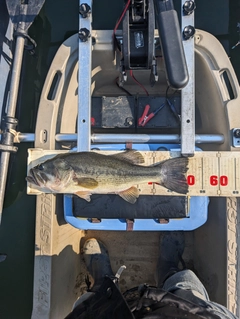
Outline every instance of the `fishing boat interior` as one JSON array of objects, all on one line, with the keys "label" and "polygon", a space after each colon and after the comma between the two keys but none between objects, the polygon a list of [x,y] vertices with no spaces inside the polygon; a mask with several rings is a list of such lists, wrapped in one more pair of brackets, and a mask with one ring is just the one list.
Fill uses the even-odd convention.
[{"label": "fishing boat interior", "polygon": [[[239,82],[223,44],[212,34],[196,27],[194,17],[198,9],[196,1],[124,0],[115,29],[93,29],[93,4],[91,0],[79,1],[79,31],[66,39],[59,47],[48,70],[40,96],[34,134],[17,133],[18,142],[34,141],[34,146],[28,149],[28,169],[38,163],[57,154],[75,151],[95,151],[109,154],[134,149],[154,158],[158,152],[165,158],[180,156],[192,158],[197,153],[220,152],[238,152],[240,148],[240,117],[236,116],[239,112],[240,99]],[[212,300],[224,304],[235,313],[239,312],[237,285],[239,278],[237,271],[237,213],[240,208],[237,188],[230,197],[209,196],[204,186],[199,186],[199,196],[183,196],[167,190],[161,195],[157,193],[160,186],[149,182],[135,204],[131,204],[114,194],[93,194],[90,202],[71,194],[50,194],[41,192],[28,183],[27,188],[28,195],[36,195],[35,253],[34,260],[33,295],[32,318],[59,318],[69,313],[75,300],[86,290],[85,277],[87,273],[81,254],[82,245],[89,238],[96,237],[105,243],[109,251],[112,267],[115,273],[122,264],[127,267],[118,281],[121,291],[145,282],[154,286],[154,274],[158,253],[158,244],[162,234],[167,231],[185,231],[186,246],[183,258],[190,269],[194,270],[207,289]],[[10,118],[6,117],[8,128],[16,130]],[[188,185],[194,185],[194,175],[188,175]],[[2,140],[2,149],[6,154],[6,140]],[[239,162],[234,168],[239,169]]]}]

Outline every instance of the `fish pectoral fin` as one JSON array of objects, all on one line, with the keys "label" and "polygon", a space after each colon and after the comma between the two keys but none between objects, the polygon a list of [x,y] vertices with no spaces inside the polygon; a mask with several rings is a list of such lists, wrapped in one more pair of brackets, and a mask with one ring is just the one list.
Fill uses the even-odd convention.
[{"label": "fish pectoral fin", "polygon": [[130,188],[126,190],[119,192],[118,195],[124,199],[126,201],[132,204],[134,204],[139,196],[139,192],[137,188],[133,186],[133,187]]},{"label": "fish pectoral fin", "polygon": [[91,196],[90,198],[91,194],[92,193],[87,192],[79,191],[74,194],[81,198],[86,200],[88,202],[92,201],[91,200]]},{"label": "fish pectoral fin", "polygon": [[84,177],[82,178],[74,178],[73,181],[77,183],[76,184],[80,186],[85,188],[92,189],[96,188],[98,186],[98,182],[94,179],[92,178]]},{"label": "fish pectoral fin", "polygon": [[132,164],[143,164],[145,161],[143,156],[140,152],[133,150],[128,150],[128,151],[111,155],[110,156],[115,158],[118,159],[126,161]]}]

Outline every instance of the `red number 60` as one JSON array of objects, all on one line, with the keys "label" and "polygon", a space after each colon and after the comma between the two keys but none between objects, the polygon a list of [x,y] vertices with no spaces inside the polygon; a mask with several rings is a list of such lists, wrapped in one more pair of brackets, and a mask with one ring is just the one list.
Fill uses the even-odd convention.
[{"label": "red number 60", "polygon": [[210,176],[210,183],[213,187],[214,186],[218,185],[218,176],[214,175]]},{"label": "red number 60", "polygon": [[[214,186],[218,185],[218,176],[214,175],[210,176],[210,183],[213,187]],[[220,176],[220,185],[223,186],[227,186],[228,184],[228,177],[224,175]]]}]

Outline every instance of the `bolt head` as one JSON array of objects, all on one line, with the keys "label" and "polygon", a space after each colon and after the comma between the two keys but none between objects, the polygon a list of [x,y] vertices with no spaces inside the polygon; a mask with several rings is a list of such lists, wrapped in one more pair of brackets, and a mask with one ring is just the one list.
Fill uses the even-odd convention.
[{"label": "bolt head", "polygon": [[132,126],[134,122],[134,119],[131,117],[127,117],[125,121],[125,126]]},{"label": "bolt head", "polygon": [[82,42],[86,42],[90,36],[90,31],[86,28],[81,28],[79,31],[79,38]]},{"label": "bolt head", "polygon": [[236,129],[234,132],[234,137],[236,138],[240,138],[240,129]]},{"label": "bolt head", "polygon": [[183,6],[183,11],[185,15],[190,15],[195,10],[196,6],[195,1],[189,0],[187,2],[186,0]]},{"label": "bolt head", "polygon": [[189,25],[190,26],[186,26],[183,30],[183,36],[185,40],[187,40],[193,37],[195,33],[195,28],[193,26]]},{"label": "bolt head", "polygon": [[86,3],[84,3],[80,5],[79,8],[79,13],[81,14],[82,18],[84,18],[88,17],[91,12],[91,7]]}]

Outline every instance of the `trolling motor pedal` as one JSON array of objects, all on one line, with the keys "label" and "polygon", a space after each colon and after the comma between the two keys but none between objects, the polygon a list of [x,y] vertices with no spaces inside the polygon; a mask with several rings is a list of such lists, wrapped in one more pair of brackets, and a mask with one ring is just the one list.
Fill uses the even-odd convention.
[{"label": "trolling motor pedal", "polygon": [[[182,40],[183,37],[180,28],[177,13],[174,9],[172,0],[136,0],[126,1],[123,19],[123,28],[120,69],[119,85],[123,85],[126,80],[126,70],[151,69],[150,80],[152,87],[158,79],[155,55],[154,33],[155,27],[155,14],[158,28],[162,54],[163,54],[165,64],[167,81],[170,87],[174,89],[180,90],[186,86],[189,80],[189,76],[187,66]],[[186,40],[194,35],[195,30],[187,29],[184,38]],[[184,11],[188,10],[188,14],[192,14],[190,10],[194,10],[194,7],[187,6]],[[189,30],[192,31],[189,35]]]},{"label": "trolling motor pedal", "polygon": [[126,69],[150,69],[152,65],[154,57],[154,31],[155,27],[154,8],[152,0],[134,0],[127,11],[124,17],[123,22],[123,53],[124,65]]},{"label": "trolling motor pedal", "polygon": [[153,0],[132,0],[123,18],[123,29],[122,52],[122,58],[120,68],[120,77],[122,81],[121,85],[126,81],[125,70],[138,70],[142,69],[151,70],[150,80],[151,86],[158,80],[154,46],[154,39],[155,21]]}]

